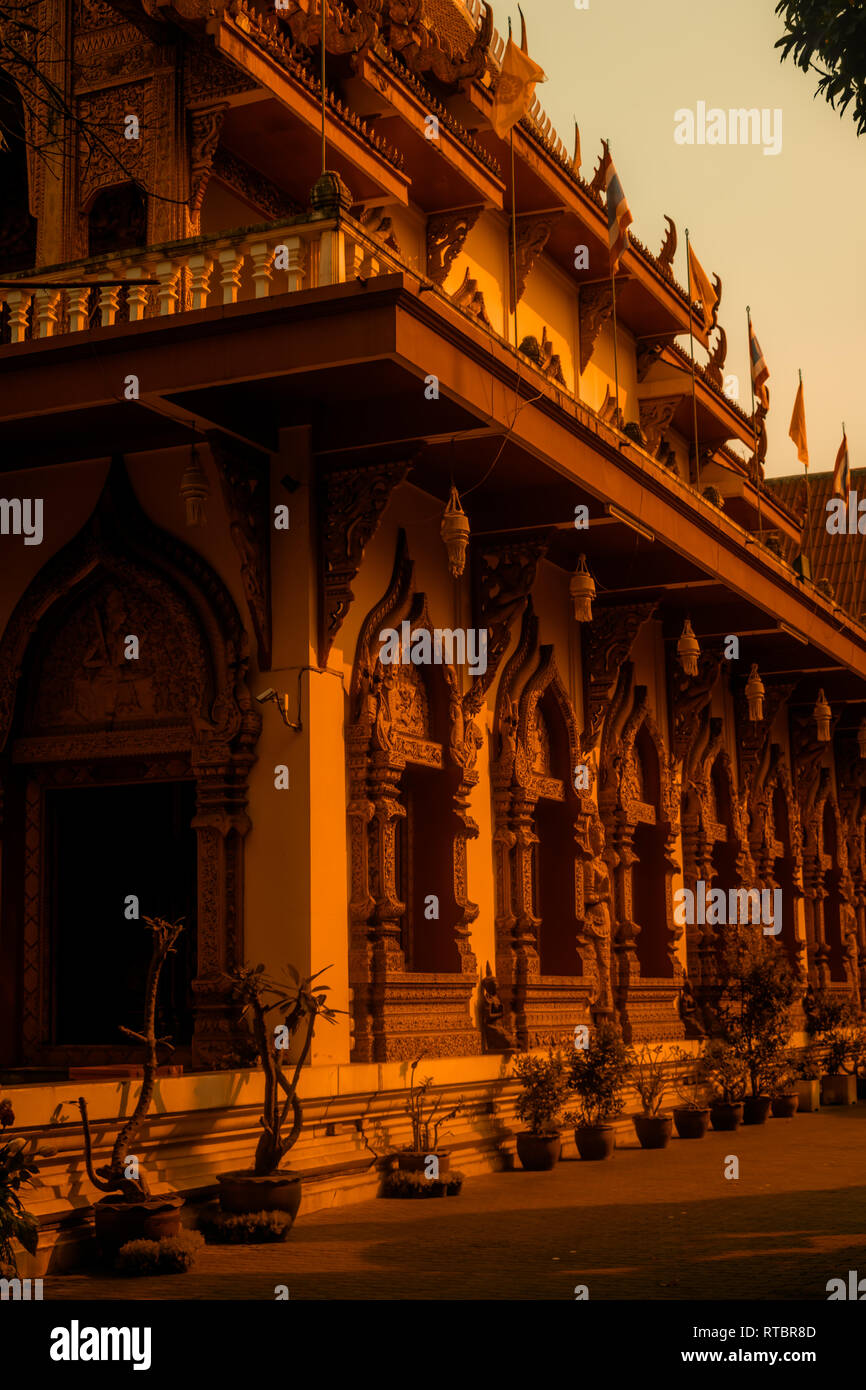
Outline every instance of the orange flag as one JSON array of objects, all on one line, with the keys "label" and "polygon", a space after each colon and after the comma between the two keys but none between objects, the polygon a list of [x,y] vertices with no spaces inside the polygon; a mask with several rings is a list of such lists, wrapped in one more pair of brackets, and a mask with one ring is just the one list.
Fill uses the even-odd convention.
[{"label": "orange flag", "polygon": [[806,428],[803,384],[801,379],[796,397],[788,435],[796,445],[798,459],[808,470],[809,462]]},{"label": "orange flag", "polygon": [[536,83],[546,81],[546,75],[541,67],[521,47],[517,46],[510,34],[496,89],[493,111],[491,115],[491,123],[497,135],[503,139],[507,138],[513,128],[528,112],[533,102]]},{"label": "orange flag", "polygon": [[711,323],[714,309],[718,301],[718,297],[709,278],[700,263],[690,243],[688,249],[688,262],[692,293],[702,304],[704,320],[707,324]]}]

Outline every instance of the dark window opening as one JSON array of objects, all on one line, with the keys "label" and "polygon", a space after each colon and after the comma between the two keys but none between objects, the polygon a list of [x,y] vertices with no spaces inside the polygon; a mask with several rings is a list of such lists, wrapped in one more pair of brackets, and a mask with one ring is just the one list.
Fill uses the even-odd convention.
[{"label": "dark window opening", "polygon": [[830,857],[831,865],[824,873],[824,922],[825,940],[829,950],[830,981],[844,983],[846,978],[842,945],[842,901],[840,887],[842,874],[838,864],[838,850],[835,819],[831,804],[825,801],[823,832],[824,853]]},{"label": "dark window opening", "polygon": [[582,973],[576,942],[577,923],[575,917],[575,851],[574,828],[568,803],[542,799],[536,804],[535,827],[539,841],[535,853],[535,915],[541,919],[538,944],[541,974],[546,975],[578,975]]},{"label": "dark window opening", "polygon": [[92,257],[122,250],[145,246],[147,238],[147,209],[145,197],[132,182],[101,191],[95,199],[88,217],[88,255]]},{"label": "dark window opening", "polygon": [[[407,970],[415,972],[454,973],[460,970],[460,962],[454,932],[458,914],[453,885],[453,848],[454,818],[449,774],[420,766],[408,766],[402,778],[403,800],[407,813],[398,826],[396,864],[398,893],[406,908],[401,925],[401,945],[405,955]],[[435,910],[430,898],[435,898],[438,918],[428,914]]]},{"label": "dark window opening", "polygon": [[[48,885],[51,939],[53,1042],[60,1046],[128,1046],[119,1024],[138,1030],[142,1027],[146,975],[152,936],[141,919],[146,916],[185,921],[176,949],[163,968],[158,997],[157,1032],[181,1047],[191,1041],[193,1022],[191,984],[195,974],[196,900],[196,835],[191,823],[195,814],[195,784],[191,782],[157,782],[137,785],[49,790],[46,794],[47,863],[53,866]],[[126,920],[125,903],[130,896],[138,897],[140,920]]]},{"label": "dark window opening", "polygon": [[670,978],[673,974],[673,965],[669,954],[666,906],[667,881],[664,857],[665,836],[658,826],[641,823],[635,829],[633,844],[637,860],[632,866],[632,917],[641,928],[636,940],[636,948],[642,975],[651,978]]}]

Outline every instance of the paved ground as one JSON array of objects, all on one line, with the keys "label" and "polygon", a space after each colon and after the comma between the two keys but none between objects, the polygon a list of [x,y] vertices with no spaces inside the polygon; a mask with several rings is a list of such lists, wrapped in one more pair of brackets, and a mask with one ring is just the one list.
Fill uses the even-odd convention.
[{"label": "paved ground", "polygon": [[[192,1273],[171,1278],[130,1280],[83,1274],[46,1278],[45,1298],[274,1299],[276,1285],[287,1285],[291,1299],[573,1299],[576,1284],[588,1285],[591,1299],[827,1299],[826,1280],[857,1270],[866,1277],[866,1104],[709,1136],[695,1143],[673,1139],[667,1151],[642,1152],[630,1142],[605,1163],[582,1163],[571,1150],[552,1174],[504,1173],[469,1178],[459,1198],[419,1201],[376,1200],[300,1216],[287,1242],[276,1246],[206,1248]],[[727,1155],[739,1157],[739,1180],[724,1178]]]}]

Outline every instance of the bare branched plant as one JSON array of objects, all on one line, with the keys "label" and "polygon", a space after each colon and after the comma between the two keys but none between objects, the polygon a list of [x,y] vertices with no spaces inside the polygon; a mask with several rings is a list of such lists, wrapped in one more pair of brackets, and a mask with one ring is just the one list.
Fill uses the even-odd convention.
[{"label": "bare branched plant", "polygon": [[172,924],[161,918],[144,917],[143,921],[153,934],[151,955],[146,982],[143,1032],[137,1032],[121,1025],[121,1032],[145,1045],[144,1076],[136,1107],[116,1137],[109,1163],[95,1172],[92,1163],[92,1147],[86,1100],[80,1096],[78,1103],[84,1128],[85,1164],[91,1183],[105,1193],[117,1192],[123,1200],[132,1202],[146,1200],[150,1193],[145,1175],[139,1171],[133,1177],[127,1173],[130,1152],[139,1134],[153,1095],[158,1065],[157,1049],[161,1046],[173,1051],[169,1038],[156,1036],[156,1011],[159,980],[166,958],[175,952],[175,943],[182,929],[182,922]]},{"label": "bare branched plant", "polygon": [[[327,1004],[328,985],[312,985],[330,966],[303,980],[293,966],[286,967],[292,984],[286,986],[266,978],[264,965],[240,968],[232,977],[236,996],[243,1005],[243,1015],[250,1015],[253,1033],[265,1076],[263,1112],[260,1121],[263,1131],[257,1145],[254,1161],[254,1174],[264,1177],[276,1171],[285,1155],[296,1143],[302,1130],[303,1108],[296,1091],[301,1071],[308,1058],[317,1020],[321,1018],[332,1024],[340,1011]],[[286,1078],[281,1054],[300,1031],[303,1039],[291,1079]],[[284,1035],[279,1039],[267,1016],[274,1011],[282,1012]],[[291,1113],[293,1123],[287,1134],[282,1133]]]}]

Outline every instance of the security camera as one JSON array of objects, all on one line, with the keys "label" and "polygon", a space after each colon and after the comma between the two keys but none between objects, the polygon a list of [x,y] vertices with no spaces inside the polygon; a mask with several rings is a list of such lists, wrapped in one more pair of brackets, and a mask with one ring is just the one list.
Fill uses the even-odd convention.
[{"label": "security camera", "polygon": [[265,703],[278,698],[278,694],[276,690],[272,688],[269,688],[256,695],[256,702]]}]

